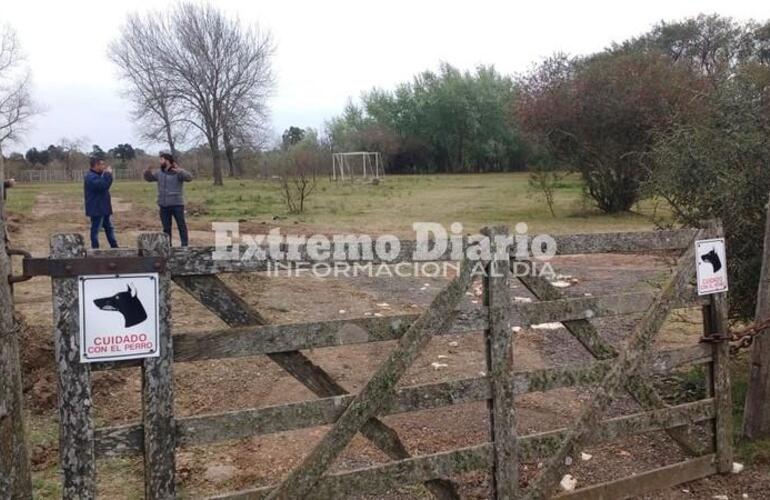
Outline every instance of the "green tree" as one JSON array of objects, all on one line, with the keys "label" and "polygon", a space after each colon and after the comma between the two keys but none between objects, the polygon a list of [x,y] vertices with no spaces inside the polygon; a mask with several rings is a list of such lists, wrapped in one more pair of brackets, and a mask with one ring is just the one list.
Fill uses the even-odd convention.
[{"label": "green tree", "polygon": [[299,143],[302,141],[305,135],[305,131],[299,127],[291,126],[287,129],[286,129],[282,135],[282,145],[284,150],[288,150],[290,147]]},{"label": "green tree", "polygon": [[514,110],[520,125],[534,145],[547,151],[552,158],[581,174],[587,194],[601,211],[612,213],[629,210],[640,197],[640,187],[651,171],[649,156],[656,132],[666,129],[683,116],[698,112],[698,99],[694,98],[702,81],[687,66],[675,64],[659,52],[640,52],[614,50],[575,59],[559,54],[543,62],[531,72],[520,79],[520,94]]},{"label": "green tree", "polygon": [[26,160],[30,163],[34,165],[47,165],[51,160],[50,154],[48,150],[44,150],[40,151],[33,147],[28,150],[25,155]]},{"label": "green tree", "polygon": [[647,192],[665,199],[671,207],[677,222],[693,226],[706,219],[719,218],[723,220],[731,258],[729,260],[731,317],[749,320],[754,312],[764,229],[765,207],[770,186],[770,69],[758,67],[752,64],[741,69],[736,77],[722,84],[706,98],[707,112],[696,120],[682,121],[665,133],[660,133],[650,155],[655,164],[654,173],[645,186]]},{"label": "green tree", "polygon": [[393,92],[375,88],[363,94],[360,107],[349,101],[342,114],[327,122],[327,134],[336,150],[370,150],[383,152],[389,160],[389,168],[395,172],[462,172],[516,169],[523,166],[523,147],[514,122],[507,112],[514,100],[515,88],[512,79],[499,74],[493,67],[481,66],[474,72],[463,72],[443,62],[437,72],[425,71],[415,76],[412,81],[399,84]]},{"label": "green tree", "polygon": [[632,51],[645,50],[664,53],[677,63],[686,64],[703,75],[715,85],[731,75],[741,60],[755,53],[751,46],[755,26],[750,23],[741,24],[731,18],[715,14],[711,15],[701,14],[695,17],[673,22],[660,22],[648,32],[621,45],[623,49]]},{"label": "green tree", "polygon": [[123,163],[127,162],[133,159],[137,156],[136,151],[131,144],[126,143],[124,144],[119,144],[115,147],[109,150],[109,155]]},{"label": "green tree", "polygon": [[107,153],[99,146],[95,144],[94,144],[90,153],[89,152],[89,156],[92,156],[100,158],[105,158],[107,157]]}]

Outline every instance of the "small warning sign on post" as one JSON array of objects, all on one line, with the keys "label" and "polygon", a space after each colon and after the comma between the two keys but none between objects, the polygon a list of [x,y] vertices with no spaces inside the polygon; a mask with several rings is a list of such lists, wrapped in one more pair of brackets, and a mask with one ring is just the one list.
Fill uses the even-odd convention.
[{"label": "small warning sign on post", "polygon": [[696,249],[695,255],[696,261],[697,288],[699,295],[706,295],[728,291],[726,261],[725,242],[724,238],[719,238],[715,239],[695,241]]},{"label": "small warning sign on post", "polygon": [[159,356],[158,297],[158,273],[79,276],[80,362],[99,362],[152,357]]}]

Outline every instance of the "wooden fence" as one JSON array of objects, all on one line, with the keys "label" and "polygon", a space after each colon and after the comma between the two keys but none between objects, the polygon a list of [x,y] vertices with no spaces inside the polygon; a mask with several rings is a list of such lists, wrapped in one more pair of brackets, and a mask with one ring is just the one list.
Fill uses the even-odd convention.
[{"label": "wooden fence", "polygon": [[[60,396],[61,440],[60,459],[65,499],[96,497],[96,458],[143,454],[146,499],[175,498],[175,449],[329,424],[332,428],[296,469],[277,484],[216,496],[221,499],[296,498],[340,498],[352,494],[381,492],[420,482],[438,499],[459,498],[453,476],[473,470],[490,471],[495,499],[552,497],[567,456],[582,448],[643,433],[664,430],[692,459],[636,475],[555,495],[559,498],[618,498],[729,471],[732,463],[730,390],[727,366],[728,344],[715,334],[725,331],[725,294],[697,297],[691,284],[694,273],[693,240],[719,236],[721,228],[712,224],[699,230],[557,236],[558,254],[683,250],[672,276],[661,291],[566,298],[545,279],[529,277],[519,279],[540,301],[531,303],[513,302],[509,293],[511,259],[487,261],[483,279],[484,305],[468,311],[457,307],[474,277],[471,262],[463,262],[458,273],[421,314],[271,325],[218,277],[219,273],[265,271],[265,262],[254,260],[213,260],[211,247],[171,249],[165,235],[152,233],[139,236],[138,254],[168,258],[160,283],[161,357],[90,365],[79,363],[77,278],[53,278],[54,318]],[[260,355],[268,356],[319,397],[311,401],[179,418],[173,412],[173,363]],[[438,408],[476,401],[488,402],[491,441],[436,454],[411,456],[396,432],[381,420],[382,416]],[[485,376],[406,387],[396,385],[433,335],[485,331],[487,371]],[[528,325],[560,321],[596,360],[591,363],[517,372],[512,347],[512,325]],[[91,412],[91,371],[140,365],[142,369],[142,420],[126,425],[95,428]],[[594,388],[578,419],[568,428],[521,436],[516,435],[514,398],[522,394],[580,385]],[[397,347],[358,394],[351,394],[301,350],[397,339]],[[653,351],[652,343],[671,309],[703,307],[704,333],[715,341],[667,351]],[[171,333],[169,290],[173,281],[224,321],[229,328],[203,333]],[[689,365],[707,365],[707,398],[679,405],[668,405],[652,386],[652,375],[665,374]],[[327,473],[328,467],[358,432],[391,458],[392,462],[350,471]],[[621,351],[601,338],[590,319],[636,313],[644,313]],[[79,257],[108,258],[136,255],[137,250],[86,251],[80,235],[57,235],[52,238],[51,257],[55,259]],[[602,420],[604,409],[622,392],[628,393],[642,409],[636,413]],[[519,463],[545,460],[544,467],[526,489],[519,486]],[[710,431],[708,440],[696,439],[693,429],[705,423]],[[404,243],[398,261],[409,260],[414,244]],[[353,336],[344,332],[351,324],[367,333]],[[505,228],[489,228],[489,235],[504,233]]]}]

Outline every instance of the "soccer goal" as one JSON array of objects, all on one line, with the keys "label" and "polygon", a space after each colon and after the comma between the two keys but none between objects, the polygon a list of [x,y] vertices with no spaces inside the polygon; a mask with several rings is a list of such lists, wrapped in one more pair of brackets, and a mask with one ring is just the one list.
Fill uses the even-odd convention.
[{"label": "soccer goal", "polygon": [[369,179],[379,179],[385,175],[381,152],[346,152],[344,153],[333,153],[333,180],[347,180],[352,181],[356,178]]}]

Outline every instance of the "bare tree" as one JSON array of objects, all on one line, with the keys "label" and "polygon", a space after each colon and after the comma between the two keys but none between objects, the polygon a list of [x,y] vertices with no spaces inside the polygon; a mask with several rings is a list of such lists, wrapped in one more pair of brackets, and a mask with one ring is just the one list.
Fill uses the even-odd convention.
[{"label": "bare tree", "polygon": [[84,148],[89,141],[88,137],[82,136],[83,137],[70,138],[64,137],[60,139],[59,144],[63,156],[62,159],[66,173],[71,177],[76,165],[82,158],[84,156],[82,152]]},{"label": "bare tree", "polygon": [[4,143],[18,139],[31,117],[37,113],[38,109],[33,103],[30,92],[30,74],[28,70],[15,32],[11,27],[0,25],[0,149]]},{"label": "bare tree", "polygon": [[129,84],[124,94],[134,105],[133,114],[141,135],[144,139],[154,143],[166,143],[172,154],[176,154],[178,141],[184,140],[187,125],[183,111],[173,96],[167,72],[163,68],[158,52],[162,44],[158,37],[167,36],[168,31],[161,16],[130,14],[121,29],[120,37],[109,46],[108,56],[118,68],[121,79]]},{"label": "bare tree", "polygon": [[228,162],[230,176],[238,175],[242,173],[240,168],[236,161],[237,151],[258,151],[266,147],[269,139],[268,113],[264,102],[249,102],[239,101],[231,103],[232,109],[228,109],[223,115],[223,143],[225,150],[225,155]]},{"label": "bare tree", "polygon": [[307,199],[312,195],[318,184],[317,168],[313,162],[313,158],[305,152],[299,152],[295,154],[282,153],[289,156],[284,159],[284,163],[280,177],[281,195],[288,211],[294,214],[303,213]]},{"label": "bare tree", "polygon": [[322,165],[328,165],[330,161],[328,149],[319,142],[317,132],[313,129],[307,128],[305,132],[305,138],[285,151],[274,151],[275,162],[280,170],[281,195],[289,213],[300,213],[304,212],[307,200],[315,191],[318,185],[319,175],[322,169]]},{"label": "bare tree", "polygon": [[225,131],[231,138],[234,131],[243,127],[236,126],[236,120],[247,125],[253,124],[257,113],[264,109],[265,101],[274,84],[271,68],[271,58],[274,48],[271,36],[255,27],[242,25],[238,19],[230,19],[212,5],[180,3],[173,8],[166,21],[166,31],[161,38],[161,49],[158,53],[172,90],[172,95],[186,111],[190,124],[199,130],[208,144],[213,160],[214,185],[222,185],[222,148]]}]

